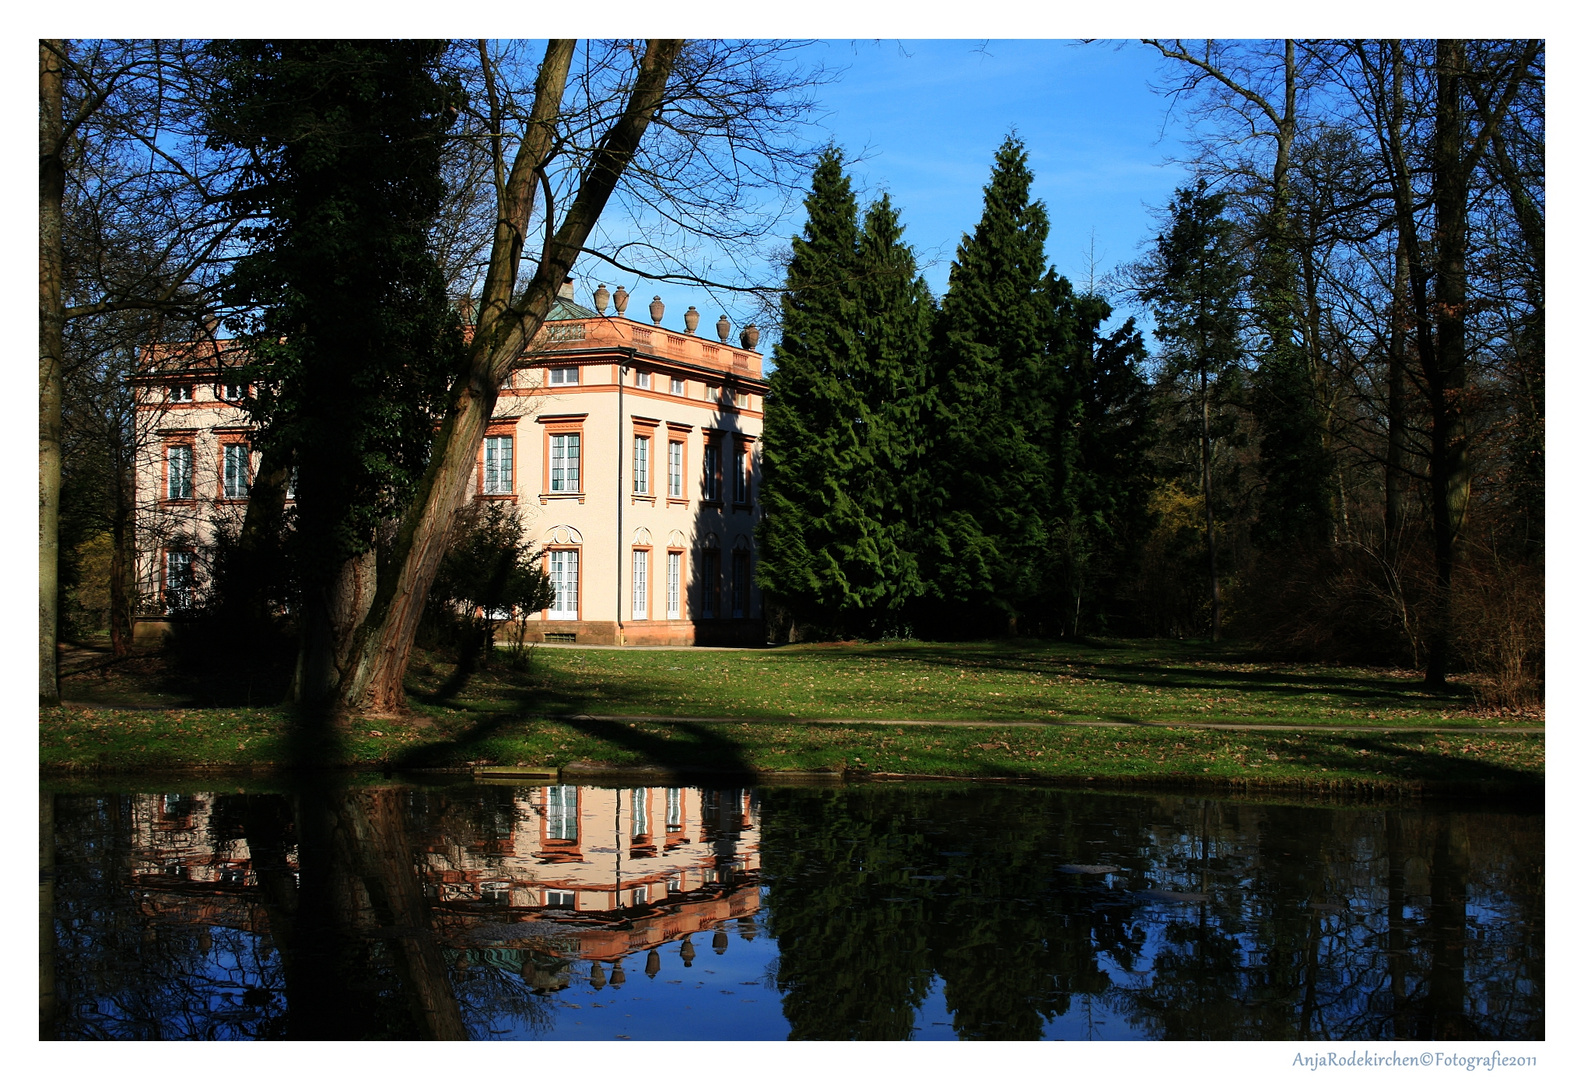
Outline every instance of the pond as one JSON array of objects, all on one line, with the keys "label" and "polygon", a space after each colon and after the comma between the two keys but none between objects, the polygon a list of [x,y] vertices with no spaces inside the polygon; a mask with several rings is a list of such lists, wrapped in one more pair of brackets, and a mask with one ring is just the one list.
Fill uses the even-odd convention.
[{"label": "pond", "polygon": [[62,1039],[324,1039],[411,1038],[567,1040],[1296,1039],[1544,1039],[1543,814],[1517,806],[1322,805],[1164,794],[1126,795],[1013,786],[870,784],[841,787],[610,787],[457,783],[276,786],[208,780],[168,792],[45,790],[41,796],[41,1036]]}]

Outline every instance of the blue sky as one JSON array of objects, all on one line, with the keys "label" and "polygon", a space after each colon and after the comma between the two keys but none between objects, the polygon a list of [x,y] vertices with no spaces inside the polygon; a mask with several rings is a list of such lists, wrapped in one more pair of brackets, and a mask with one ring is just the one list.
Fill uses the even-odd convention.
[{"label": "blue sky", "polygon": [[[864,203],[889,191],[932,291],[943,294],[957,243],[977,223],[994,153],[1013,130],[1024,141],[1035,177],[1035,196],[1045,201],[1052,225],[1046,257],[1081,289],[1089,281],[1091,242],[1098,276],[1139,255],[1139,246],[1156,232],[1150,208],[1164,205],[1187,172],[1166,160],[1181,152],[1181,126],[1168,120],[1168,103],[1148,85],[1158,68],[1152,52],[1136,42],[895,40],[818,42],[807,50],[806,60],[842,69],[839,79],[818,89],[819,125],[808,134],[843,146],[851,161],[849,171]],[[678,324],[689,303],[701,311],[701,333],[710,332],[723,309],[739,325],[751,314],[747,301],[674,284],[644,285],[632,290],[644,303],[657,292],[666,300],[666,325]],[[579,296],[583,301],[602,271],[593,264],[580,270]],[[783,239],[802,229],[801,205],[782,224]]]}]

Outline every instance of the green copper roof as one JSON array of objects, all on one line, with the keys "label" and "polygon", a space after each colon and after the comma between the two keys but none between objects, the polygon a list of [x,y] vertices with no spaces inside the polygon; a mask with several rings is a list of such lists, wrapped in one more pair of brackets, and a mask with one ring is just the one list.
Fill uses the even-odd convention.
[{"label": "green copper roof", "polygon": [[598,318],[596,312],[573,302],[563,297],[557,297],[551,306],[546,316],[546,321]]}]

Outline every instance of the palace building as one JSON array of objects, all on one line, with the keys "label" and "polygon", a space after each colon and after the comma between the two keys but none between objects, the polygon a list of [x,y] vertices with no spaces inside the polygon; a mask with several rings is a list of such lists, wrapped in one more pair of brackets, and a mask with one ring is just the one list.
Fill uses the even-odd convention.
[{"label": "palace building", "polygon": [[[576,303],[571,278],[504,386],[478,455],[473,498],[510,503],[543,552],[542,564],[555,588],[555,602],[530,622],[528,640],[604,644],[755,644],[764,642],[762,602],[752,581],[764,381],[757,331],[751,324],[732,345],[730,324],[722,315],[713,342],[697,335],[699,313],[689,307],[680,333],[663,327],[664,305],[655,297],[647,324],[627,318],[626,290],[596,290],[592,309]],[[204,587],[203,553],[218,524],[243,517],[256,461],[242,404],[249,389],[234,376],[243,359],[229,343],[212,339],[191,345],[150,347],[138,383],[142,454],[138,467],[140,586],[150,601],[138,634],[147,640],[160,634]]]}]

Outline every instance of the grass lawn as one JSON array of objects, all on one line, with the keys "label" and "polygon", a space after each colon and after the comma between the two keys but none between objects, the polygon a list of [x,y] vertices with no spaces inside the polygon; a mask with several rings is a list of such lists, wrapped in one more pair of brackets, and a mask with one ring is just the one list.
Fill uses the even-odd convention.
[{"label": "grass lawn", "polygon": [[[244,705],[253,688],[184,685],[178,676],[148,668],[70,677],[62,686],[69,701],[143,705],[137,710],[89,706],[40,710],[41,765],[49,771],[270,767],[305,761],[395,768],[663,766],[678,770],[791,771],[1230,786],[1241,788],[1535,790],[1544,781],[1544,736],[1491,729],[1542,722],[1540,714],[1501,717],[1476,708],[1466,692],[1430,694],[1407,672],[1257,664],[1228,649],[1160,642],[1105,645],[1000,642],[961,645],[893,644],[794,647],[761,651],[537,649],[525,672],[500,662],[456,688],[449,666],[426,654],[414,663],[409,686],[415,711],[404,720],[356,718],[308,746],[285,710]],[[1175,726],[1187,721],[1263,724],[1367,725],[1369,732],[1219,731]],[[731,717],[751,722],[703,723],[592,719],[573,715]],[[843,718],[938,720],[938,725],[840,723]],[[1073,727],[1093,720],[1172,727]],[[1437,734],[1431,727],[1470,729]]]},{"label": "grass lawn", "polygon": [[1539,716],[1498,716],[1476,707],[1467,687],[1439,693],[1426,690],[1415,672],[1256,662],[1232,647],[1152,641],[1086,645],[1061,642],[897,643],[792,646],[765,650],[711,651],[536,649],[526,674],[497,665],[454,694],[441,691],[450,669],[419,660],[409,676],[415,705],[485,713],[531,711],[539,713],[788,719],[866,718],[1032,721],[1203,722],[1456,727],[1540,722]]}]

